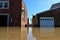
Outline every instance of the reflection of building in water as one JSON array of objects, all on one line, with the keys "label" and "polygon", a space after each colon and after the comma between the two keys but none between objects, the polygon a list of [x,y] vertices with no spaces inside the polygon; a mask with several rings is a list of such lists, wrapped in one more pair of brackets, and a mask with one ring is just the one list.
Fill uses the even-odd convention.
[{"label": "reflection of building in water", "polygon": [[35,40],[37,39],[33,36],[32,32],[32,28],[30,26],[29,28],[28,32],[29,31],[27,36],[27,40]]},{"label": "reflection of building in water", "polygon": [[28,24],[27,12],[26,6],[23,0],[22,1],[22,8],[21,19],[21,26],[27,26]]},{"label": "reflection of building in water", "polygon": [[51,8],[49,8],[51,9],[37,14],[33,16],[32,21],[32,26],[35,27],[33,26],[40,27],[46,27],[44,28],[51,27],[49,28],[56,27],[60,27],[60,3],[56,3],[58,4],[53,4]]},{"label": "reflection of building in water", "polygon": [[[52,30],[51,29],[48,29],[46,28],[46,29],[40,29],[40,27],[32,27],[32,33],[34,37],[36,38],[36,40],[52,40],[52,39],[55,39],[55,37],[56,37],[55,32],[57,32],[58,31],[52,32],[53,29]],[[47,32],[51,30],[51,32]],[[58,36],[58,33],[57,36]],[[47,29],[47,30],[46,30]],[[56,29],[55,30],[56,30]],[[44,31],[45,31],[45,32]]]}]

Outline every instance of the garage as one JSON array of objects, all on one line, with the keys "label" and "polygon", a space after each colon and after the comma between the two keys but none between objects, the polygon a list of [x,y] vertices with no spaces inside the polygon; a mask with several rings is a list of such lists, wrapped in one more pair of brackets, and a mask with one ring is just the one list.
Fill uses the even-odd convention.
[{"label": "garage", "polygon": [[40,27],[43,28],[54,27],[54,17],[40,17]]},{"label": "garage", "polygon": [[0,14],[0,27],[7,27],[9,23],[8,24],[9,21],[8,17],[10,16],[7,14]]},{"label": "garage", "polygon": [[[60,7],[58,8],[55,8],[54,10],[53,4],[51,8],[50,10],[45,10],[47,11],[40,12],[33,16],[32,21],[32,26],[34,26],[34,28],[36,24],[36,27],[56,27],[60,27]],[[57,7],[59,7],[57,5],[60,4],[59,2],[56,6],[54,3],[54,5]],[[35,17],[34,18],[34,16],[35,16]],[[36,19],[38,20],[35,20]]]}]

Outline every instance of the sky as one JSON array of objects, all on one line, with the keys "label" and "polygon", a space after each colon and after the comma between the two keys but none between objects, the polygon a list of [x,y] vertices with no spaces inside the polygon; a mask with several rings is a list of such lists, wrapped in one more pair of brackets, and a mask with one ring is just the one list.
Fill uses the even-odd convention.
[{"label": "sky", "polygon": [[29,23],[31,24],[32,23],[32,19],[33,15],[37,15],[36,14],[44,11],[49,10],[52,4],[60,2],[60,0],[24,0],[24,1],[26,5],[28,15],[29,19]]}]

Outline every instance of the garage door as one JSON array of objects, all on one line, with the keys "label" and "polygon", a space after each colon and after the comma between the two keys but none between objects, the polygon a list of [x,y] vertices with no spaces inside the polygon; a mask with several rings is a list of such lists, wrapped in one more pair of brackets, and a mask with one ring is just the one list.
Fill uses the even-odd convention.
[{"label": "garage door", "polygon": [[54,27],[54,17],[40,17],[40,27],[44,27],[42,28],[46,27],[44,28],[48,27],[46,28],[50,27]]}]

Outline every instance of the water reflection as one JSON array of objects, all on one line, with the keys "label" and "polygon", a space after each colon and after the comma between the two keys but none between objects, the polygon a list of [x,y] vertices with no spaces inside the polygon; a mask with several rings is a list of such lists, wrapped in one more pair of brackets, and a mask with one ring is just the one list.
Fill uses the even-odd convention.
[{"label": "water reflection", "polygon": [[[50,34],[51,36],[53,32],[54,33],[54,27],[50,28],[40,28],[40,33],[44,35],[44,34],[46,35]],[[55,34],[53,34],[53,35],[54,35]]]},{"label": "water reflection", "polygon": [[27,28],[23,27],[21,29],[21,40],[58,40],[56,39],[60,40],[60,30],[59,32],[60,28],[46,28],[34,27],[28,27],[30,28],[26,27]]},{"label": "water reflection", "polygon": [[21,39],[20,36],[21,36],[20,33],[20,27],[0,27],[0,40],[20,40]]},{"label": "water reflection", "polygon": [[[59,32],[60,28],[58,28],[56,27],[56,28],[48,29],[46,30],[46,29],[42,29],[42,30],[39,27],[32,27],[32,32],[34,37],[36,37],[36,40],[57,40],[57,39],[60,40],[60,31]],[[43,32],[42,30],[44,30]],[[41,31],[42,31],[42,34]],[[44,31],[46,31],[44,32]],[[49,31],[51,31],[49,32]]]},{"label": "water reflection", "polygon": [[[27,31],[29,31],[27,36],[27,40],[34,40],[38,40],[42,38],[43,39],[45,35],[46,36],[50,36],[55,34],[53,34],[54,32],[54,28],[45,28],[33,27],[29,27],[29,30]],[[43,37],[41,37],[42,35]],[[36,38],[37,38],[38,39],[36,39]]]},{"label": "water reflection", "polygon": [[29,27],[27,38],[27,40],[35,40],[37,39],[33,36],[32,31],[32,27]]},{"label": "water reflection", "polygon": [[27,40],[27,27],[21,27],[21,40]]},{"label": "water reflection", "polygon": [[29,31],[27,35],[27,40],[50,40],[54,39],[55,40],[54,37],[56,34],[55,33],[55,29],[53,28],[46,28],[34,27],[29,27],[29,30],[27,31]]}]

